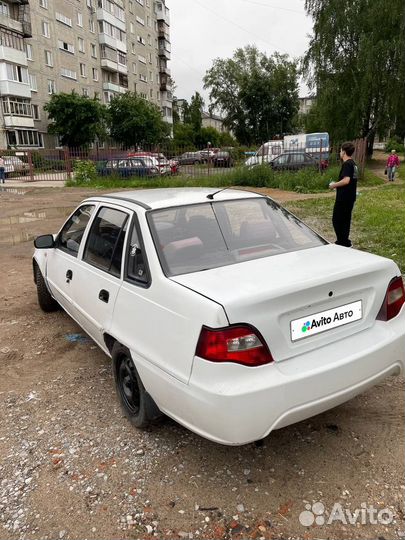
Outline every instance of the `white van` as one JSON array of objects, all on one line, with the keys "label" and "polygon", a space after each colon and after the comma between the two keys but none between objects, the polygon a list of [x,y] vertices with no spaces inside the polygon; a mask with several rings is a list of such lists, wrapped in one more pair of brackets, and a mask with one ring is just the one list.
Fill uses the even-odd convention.
[{"label": "white van", "polygon": [[259,148],[255,155],[250,157],[245,163],[246,166],[251,167],[265,163],[269,163],[277,156],[283,152],[283,141],[279,140],[274,140],[265,143]]}]

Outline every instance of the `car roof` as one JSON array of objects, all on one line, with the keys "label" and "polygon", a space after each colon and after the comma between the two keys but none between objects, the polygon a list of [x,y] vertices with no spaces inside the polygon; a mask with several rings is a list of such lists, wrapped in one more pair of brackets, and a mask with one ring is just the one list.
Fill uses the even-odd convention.
[{"label": "car roof", "polygon": [[158,189],[125,191],[93,197],[92,199],[104,200],[108,199],[124,201],[138,205],[148,210],[172,207],[209,202],[208,194],[216,194],[213,200],[218,201],[264,197],[262,194],[243,190],[238,190],[229,188],[222,190],[215,188],[175,188],[165,189]]}]

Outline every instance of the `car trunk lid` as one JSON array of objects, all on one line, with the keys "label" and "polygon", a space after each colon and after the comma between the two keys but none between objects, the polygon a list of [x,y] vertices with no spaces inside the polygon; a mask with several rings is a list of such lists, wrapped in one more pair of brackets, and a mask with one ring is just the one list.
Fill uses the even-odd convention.
[{"label": "car trunk lid", "polygon": [[268,257],[194,273],[172,277],[173,280],[221,304],[224,308],[230,324],[246,323],[255,327],[265,339],[275,360],[282,361],[363,330],[373,325],[383,301],[390,279],[400,272],[393,261],[358,251],[329,244],[325,246]]}]

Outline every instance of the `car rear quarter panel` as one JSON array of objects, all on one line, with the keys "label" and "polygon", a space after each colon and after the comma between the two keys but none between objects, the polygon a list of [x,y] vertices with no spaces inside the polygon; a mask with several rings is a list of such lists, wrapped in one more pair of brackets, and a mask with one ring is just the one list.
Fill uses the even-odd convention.
[{"label": "car rear quarter panel", "polygon": [[[135,364],[142,367],[146,363],[152,364],[183,383],[188,383],[190,376],[197,343],[202,325],[221,327],[229,323],[222,305],[166,277],[162,271],[144,212],[137,212],[138,218],[143,235],[143,241],[151,278],[149,287],[143,287],[128,281],[124,281],[119,292],[114,309],[113,321],[109,333],[130,350]],[[146,388],[154,396],[153,388]]]}]

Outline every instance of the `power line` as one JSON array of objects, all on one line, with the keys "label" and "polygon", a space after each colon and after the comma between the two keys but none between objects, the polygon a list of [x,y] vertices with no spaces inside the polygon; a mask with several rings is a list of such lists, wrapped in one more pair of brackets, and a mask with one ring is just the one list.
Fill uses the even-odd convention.
[{"label": "power line", "polygon": [[239,0],[247,3],[263,7],[266,7],[271,9],[289,12],[298,14],[302,15],[306,15],[302,11],[296,10],[289,8],[282,7],[261,3],[263,2],[258,2],[254,0]]},{"label": "power line", "polygon": [[260,36],[257,35],[236,23],[230,19],[213,10],[198,0],[194,0],[195,2],[205,9],[209,11],[215,15],[217,17],[221,18],[239,29],[253,36],[257,39],[258,38],[264,43],[265,43],[271,47],[276,50],[278,49],[278,46],[269,42]]}]

